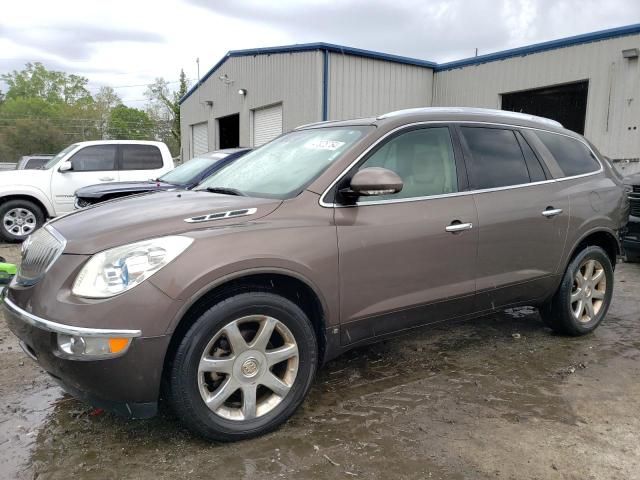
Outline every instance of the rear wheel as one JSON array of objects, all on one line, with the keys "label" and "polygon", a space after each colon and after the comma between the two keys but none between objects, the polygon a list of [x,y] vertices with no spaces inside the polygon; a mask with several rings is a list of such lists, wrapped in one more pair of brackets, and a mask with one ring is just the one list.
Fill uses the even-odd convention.
[{"label": "rear wheel", "polygon": [[0,221],[2,221],[0,228],[0,238],[7,242],[19,242],[24,240],[32,233],[43,225],[45,220],[45,216],[41,209],[34,203],[27,200],[17,199],[15,200],[10,200],[0,204]]},{"label": "rear wheel", "polygon": [[576,336],[585,334],[595,330],[607,313],[611,301],[613,288],[613,269],[609,257],[602,248],[595,246],[590,246],[579,253],[571,262],[567,268],[561,284],[551,301],[541,309],[541,315],[545,323],[554,330],[560,333]]},{"label": "rear wheel", "polygon": [[260,435],[277,428],[291,416],[303,400],[315,375],[317,360],[317,349],[315,335],[310,321],[299,307],[285,298],[270,293],[253,292],[236,295],[212,307],[195,322],[178,346],[170,372],[170,401],[176,413],[187,427],[208,439],[222,441],[233,441]]}]

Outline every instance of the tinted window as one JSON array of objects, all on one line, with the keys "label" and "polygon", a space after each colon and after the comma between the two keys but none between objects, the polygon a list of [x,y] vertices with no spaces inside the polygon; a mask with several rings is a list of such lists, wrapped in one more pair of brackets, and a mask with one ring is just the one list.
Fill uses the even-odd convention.
[{"label": "tinted window", "polygon": [[566,176],[571,176],[593,172],[599,169],[599,165],[592,152],[584,143],[566,136],[538,131],[536,133],[540,139],[551,153]]},{"label": "tinted window", "polygon": [[530,177],[523,154],[513,131],[500,129],[469,127],[462,127],[461,131],[471,154],[470,164],[468,166],[471,184],[474,189],[482,189],[524,184],[530,182]]},{"label": "tinted window", "polygon": [[534,182],[546,180],[546,176],[542,166],[539,160],[534,152],[528,143],[520,133],[515,133],[518,139],[526,162],[530,177],[531,181]]},{"label": "tinted window", "polygon": [[116,145],[97,145],[95,146],[89,146],[82,149],[72,156],[71,160],[73,167],[73,171],[79,172],[84,171],[102,171],[115,170],[116,150]]},{"label": "tinted window", "polygon": [[38,169],[42,168],[43,165],[48,162],[49,158],[34,158],[27,160],[25,167],[25,168],[30,169]]},{"label": "tinted window", "polygon": [[156,146],[150,145],[121,145],[122,157],[121,170],[144,170],[159,169],[163,167],[163,160],[160,151]]},{"label": "tinted window", "polygon": [[396,172],[403,179],[403,189],[398,194],[370,197],[360,197],[358,202],[377,201],[383,199],[396,199],[440,195],[457,191],[457,179],[454,154],[449,129],[445,127],[438,127],[415,130],[401,134],[393,138],[372,154],[359,168],[382,167]]}]

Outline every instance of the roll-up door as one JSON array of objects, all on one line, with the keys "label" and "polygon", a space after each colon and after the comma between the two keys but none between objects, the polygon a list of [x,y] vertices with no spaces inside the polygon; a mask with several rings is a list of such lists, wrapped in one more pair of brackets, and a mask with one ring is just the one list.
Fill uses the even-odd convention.
[{"label": "roll-up door", "polygon": [[282,104],[254,110],[253,121],[253,146],[256,147],[268,142],[279,136],[282,132]]},{"label": "roll-up door", "polygon": [[207,122],[203,122],[196,124],[192,125],[192,135],[193,155],[194,157],[205,153],[208,151],[208,127]]}]

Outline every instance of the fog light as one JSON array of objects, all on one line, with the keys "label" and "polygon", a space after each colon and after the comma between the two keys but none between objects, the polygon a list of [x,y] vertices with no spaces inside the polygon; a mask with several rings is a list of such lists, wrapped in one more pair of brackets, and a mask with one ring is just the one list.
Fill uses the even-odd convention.
[{"label": "fog light", "polygon": [[116,357],[125,353],[131,342],[131,338],[113,337],[74,336],[63,334],[57,334],[57,342],[60,353],[66,357],[82,359],[95,359]]}]

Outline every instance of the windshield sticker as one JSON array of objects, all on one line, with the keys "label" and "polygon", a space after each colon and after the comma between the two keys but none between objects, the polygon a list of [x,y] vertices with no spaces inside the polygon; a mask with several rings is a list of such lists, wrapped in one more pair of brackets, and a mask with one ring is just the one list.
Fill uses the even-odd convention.
[{"label": "windshield sticker", "polygon": [[325,150],[334,151],[338,149],[343,146],[345,142],[330,140],[314,140],[305,144],[305,148],[309,149],[320,150]]}]

